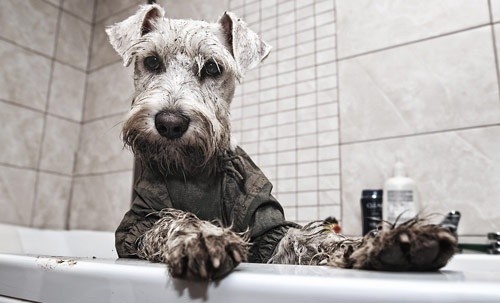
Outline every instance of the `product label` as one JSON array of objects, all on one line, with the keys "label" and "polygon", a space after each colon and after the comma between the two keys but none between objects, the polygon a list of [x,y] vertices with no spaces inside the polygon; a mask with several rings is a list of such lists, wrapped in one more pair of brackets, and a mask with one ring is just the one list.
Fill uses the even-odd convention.
[{"label": "product label", "polygon": [[413,202],[413,191],[409,190],[403,190],[397,191],[391,190],[389,191],[388,192],[388,200],[392,202]]},{"label": "product label", "polygon": [[402,223],[414,217],[416,214],[414,203],[413,191],[409,190],[402,190],[398,191],[390,190],[387,193],[388,212],[387,216],[387,220],[392,223],[395,222],[399,215],[398,223]]}]

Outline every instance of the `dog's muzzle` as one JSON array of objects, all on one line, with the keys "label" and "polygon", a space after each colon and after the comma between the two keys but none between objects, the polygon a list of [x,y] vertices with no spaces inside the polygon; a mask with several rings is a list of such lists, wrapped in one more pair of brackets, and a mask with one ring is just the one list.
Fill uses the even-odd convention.
[{"label": "dog's muzzle", "polygon": [[155,119],[155,126],[159,134],[164,137],[170,139],[176,139],[182,137],[188,128],[191,120],[187,117],[179,113],[167,111],[163,111],[156,114]]}]

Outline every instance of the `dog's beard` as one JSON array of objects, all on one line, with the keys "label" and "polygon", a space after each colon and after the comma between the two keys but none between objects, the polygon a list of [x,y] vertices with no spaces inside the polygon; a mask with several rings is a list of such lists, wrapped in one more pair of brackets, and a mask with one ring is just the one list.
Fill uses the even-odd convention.
[{"label": "dog's beard", "polygon": [[[197,117],[198,121],[192,121],[190,128],[186,134],[180,138],[174,139],[167,139],[158,134],[149,118],[149,115],[145,112],[138,112],[129,118],[124,124],[122,131],[122,138],[125,145],[130,147],[135,156],[146,166],[164,175],[190,176],[201,174],[206,174],[210,175],[217,172],[219,156],[223,154],[229,147],[229,136],[216,136],[213,131],[213,126],[210,120]],[[222,134],[229,134],[229,125],[226,130]]]}]

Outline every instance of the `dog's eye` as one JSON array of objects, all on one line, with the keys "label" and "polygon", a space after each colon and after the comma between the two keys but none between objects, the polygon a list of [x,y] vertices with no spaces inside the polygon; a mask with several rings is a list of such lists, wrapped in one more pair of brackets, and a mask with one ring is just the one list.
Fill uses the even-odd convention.
[{"label": "dog's eye", "polygon": [[205,75],[213,77],[220,75],[222,73],[222,69],[218,64],[213,61],[209,61],[205,63],[205,64],[202,71]]},{"label": "dog's eye", "polygon": [[161,65],[161,63],[157,56],[149,56],[144,59],[144,65],[149,71],[156,72],[160,69]]}]

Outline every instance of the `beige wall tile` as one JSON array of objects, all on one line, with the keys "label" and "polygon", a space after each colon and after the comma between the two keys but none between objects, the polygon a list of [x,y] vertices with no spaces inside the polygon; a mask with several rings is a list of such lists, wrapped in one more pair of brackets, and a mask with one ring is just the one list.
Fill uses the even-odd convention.
[{"label": "beige wall tile", "polygon": [[490,27],[485,27],[444,37],[346,60],[339,62],[340,109],[342,142],[346,142],[392,136],[496,123],[500,122],[500,105]]},{"label": "beige wall tile", "polygon": [[130,208],[132,189],[132,171],[94,176],[75,177],[74,184],[71,208],[70,223],[70,229],[83,229],[113,231],[117,228],[126,211]]},{"label": "beige wall tile", "polygon": [[116,63],[93,72],[88,75],[87,93],[84,114],[84,121],[113,114],[126,112],[130,107],[134,90],[133,77],[133,67],[126,68],[120,63]]},{"label": "beige wall tile", "polygon": [[53,4],[57,6],[60,6],[62,0],[46,0]]},{"label": "beige wall tile", "polygon": [[44,110],[46,104],[51,62],[46,58],[24,50],[21,48],[6,42],[0,40],[0,64],[1,68],[0,77],[0,99],[2,99],[20,104],[33,108]]},{"label": "beige wall tile", "polygon": [[42,149],[40,167],[41,169],[64,174],[71,175],[73,172],[74,159],[78,149],[78,144],[80,128],[80,124],[49,116],[46,116],[46,122],[44,140],[42,144]]},{"label": "beige wall tile", "polygon": [[63,8],[75,14],[80,17],[89,22],[93,22],[94,1],[90,0],[64,0],[63,4]]},{"label": "beige wall tile", "polygon": [[37,112],[0,102],[0,121],[2,121],[2,129],[0,132],[0,142],[2,142],[2,146],[0,154],[0,162],[25,167],[36,168],[38,159],[38,155],[41,142],[43,123],[43,115]]},{"label": "beige wall tile", "polygon": [[36,174],[35,170],[29,170],[13,168],[4,166],[0,166],[0,222],[10,224],[29,226],[32,207],[34,199],[34,193]]},{"label": "beige wall tile", "polygon": [[63,13],[61,21],[56,54],[56,58],[73,66],[86,70],[87,66],[91,31],[91,25],[80,20],[66,13]]},{"label": "beige wall tile", "polygon": [[107,35],[105,32],[105,27],[124,20],[133,14],[137,11],[138,7],[134,6],[118,14],[105,19],[95,24],[93,36],[93,40],[92,44],[90,62],[90,69],[91,71],[114,62],[121,62],[121,58],[112,47],[110,43]]},{"label": "beige wall tile", "polygon": [[82,127],[81,139],[76,164],[76,174],[100,173],[128,169],[132,169],[133,165],[133,157],[131,152],[127,149],[123,148],[123,144],[120,135],[123,118],[122,116],[114,116],[116,117],[107,118],[84,124]]},{"label": "beige wall tile", "polygon": [[156,2],[166,9],[166,16],[170,18],[181,19],[200,19],[208,21],[213,22],[217,21],[220,16],[222,16],[225,11],[229,9],[229,0],[217,0],[209,1],[201,0],[179,1],[175,1],[161,0]]},{"label": "beige wall tile", "polygon": [[0,2],[0,36],[13,41],[28,48],[36,50],[49,56],[53,56],[56,29],[58,12],[57,8],[43,1],[37,0],[26,0],[22,1],[14,0],[4,0]]},{"label": "beige wall tile", "polygon": [[138,9],[138,5],[147,3],[143,0],[97,0],[96,5],[96,22],[99,22],[111,15],[115,14],[128,8],[133,7],[137,10]]},{"label": "beige wall tile", "polygon": [[38,185],[33,222],[33,227],[47,229],[65,229],[67,213],[67,209],[70,197],[71,187],[71,177],[62,176],[45,173],[39,173]]},{"label": "beige wall tile", "polygon": [[86,74],[83,72],[69,66],[55,62],[50,96],[48,110],[51,113],[77,121],[81,121],[82,115],[84,96]]},{"label": "beige wall tile", "polygon": [[500,40],[499,42],[500,36],[500,24],[497,24],[493,26],[493,30],[495,35],[495,39],[497,52],[497,58],[500,54],[500,48],[499,50],[500,44]]},{"label": "beige wall tile", "polygon": [[491,9],[493,20],[493,22],[500,21],[500,0],[489,0],[491,3]]},{"label": "beige wall tile", "polygon": [[[458,210],[463,214],[459,229],[459,234],[485,234],[491,231],[500,230],[500,212],[498,212],[498,197],[500,193],[500,152],[500,127],[496,126],[451,132],[345,145],[342,148],[342,173],[343,225],[345,233],[359,235],[361,231],[361,213],[359,201],[362,189],[373,188],[382,188],[385,181],[392,173],[396,150],[402,152],[408,175],[416,181],[421,208],[424,214],[440,213],[445,214],[451,210]],[[435,217],[438,222],[441,217]]]},{"label": "beige wall tile", "polygon": [[409,0],[403,1],[381,0],[375,1],[365,0],[359,1],[339,0],[335,2],[337,6],[338,50],[339,58],[361,53],[442,34],[467,28],[489,22],[488,5],[486,0],[479,1],[461,0],[443,0],[439,1],[425,0]]}]

